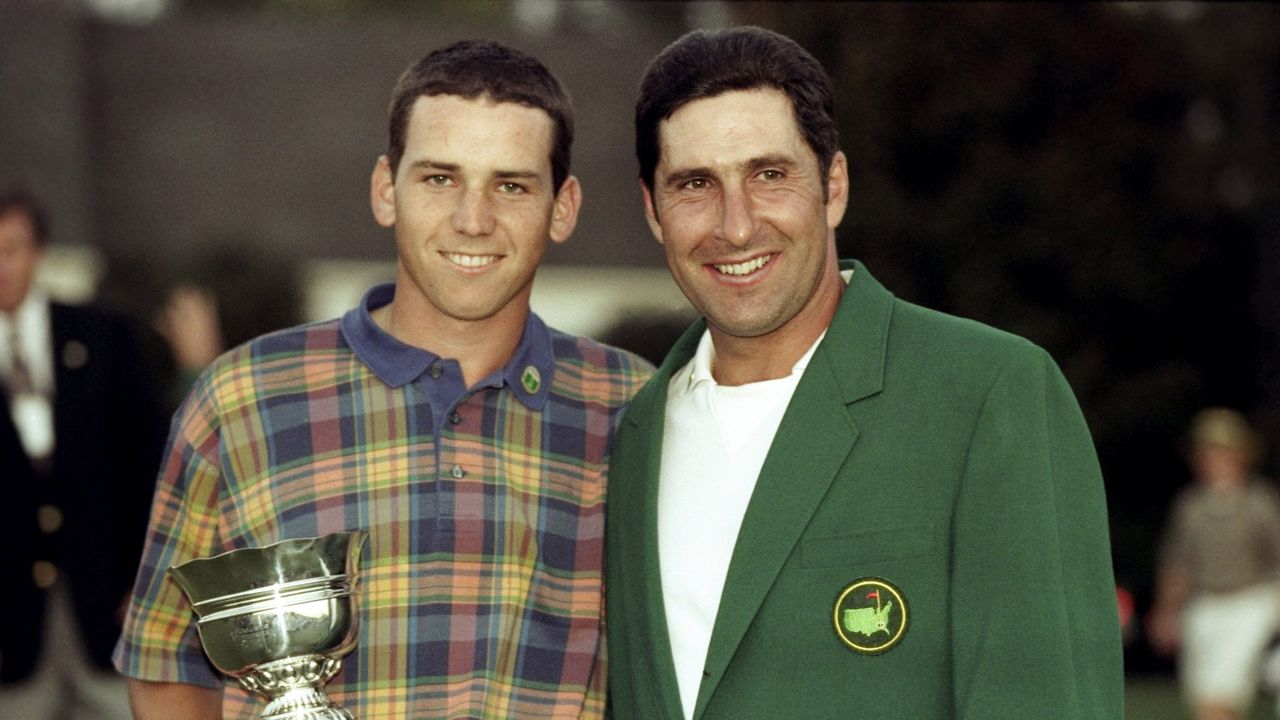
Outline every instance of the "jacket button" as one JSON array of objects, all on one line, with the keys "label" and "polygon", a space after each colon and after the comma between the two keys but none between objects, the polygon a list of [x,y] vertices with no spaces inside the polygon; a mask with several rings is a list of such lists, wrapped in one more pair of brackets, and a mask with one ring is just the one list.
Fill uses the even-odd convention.
[{"label": "jacket button", "polygon": [[443,367],[437,362],[429,366],[429,375],[433,378],[437,379],[441,377],[443,373]]},{"label": "jacket button", "polygon": [[32,567],[32,578],[37,587],[41,589],[47,589],[53,586],[57,582],[58,576],[58,571],[56,567],[53,563],[42,560],[34,563]]},{"label": "jacket button", "polygon": [[40,530],[46,534],[52,534],[58,532],[61,528],[63,524],[63,515],[60,509],[56,506],[49,504],[42,504],[37,511],[37,523]]}]

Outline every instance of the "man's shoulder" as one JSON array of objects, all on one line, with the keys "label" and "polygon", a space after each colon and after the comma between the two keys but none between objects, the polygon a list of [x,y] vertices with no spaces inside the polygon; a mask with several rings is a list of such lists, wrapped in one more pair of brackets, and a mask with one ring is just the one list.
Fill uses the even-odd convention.
[{"label": "man's shoulder", "polygon": [[223,353],[205,370],[200,383],[215,387],[237,382],[248,373],[260,378],[312,375],[323,372],[326,366],[347,365],[353,353],[340,332],[339,320],[333,319],[286,328],[256,337]]},{"label": "man's shoulder", "polygon": [[974,320],[945,313],[895,299],[893,316],[888,335],[887,348],[888,362],[892,366],[920,368],[954,383],[966,378],[993,378],[1007,371],[1041,374],[1047,366],[1057,366],[1045,350],[1027,338]]},{"label": "man's shoulder", "polygon": [[551,339],[556,379],[552,388],[575,396],[602,401],[612,405],[628,402],[653,373],[654,368],[648,361],[635,354],[583,336],[579,336],[548,328]]},{"label": "man's shoulder", "polygon": [[896,297],[858,265],[852,282],[829,331],[828,338],[836,340],[829,346],[838,351],[842,360],[857,365],[881,365],[889,372],[908,370],[935,377],[953,379],[959,376],[983,376],[1011,364],[1027,367],[1042,365],[1048,354],[1028,339],[974,320],[928,308]]},{"label": "man's shoulder", "polygon": [[87,333],[111,340],[135,340],[138,333],[138,326],[131,318],[120,312],[100,305],[74,304],[52,301],[49,303],[50,313],[50,322],[55,326],[79,334]]},{"label": "man's shoulder", "polygon": [[895,299],[891,340],[933,345],[945,352],[966,354],[987,353],[1002,356],[1039,354],[1039,347],[1026,338],[1008,331],[974,320],[931,309],[899,299]]},{"label": "man's shoulder", "polygon": [[1251,500],[1250,505],[1268,512],[1273,512],[1280,509],[1280,491],[1271,479],[1260,476],[1252,476],[1246,484],[1247,491]]},{"label": "man's shoulder", "polygon": [[104,322],[127,322],[123,314],[116,311],[100,305],[71,303],[51,299],[48,304],[52,316],[56,318],[73,318],[78,321],[85,320]]}]

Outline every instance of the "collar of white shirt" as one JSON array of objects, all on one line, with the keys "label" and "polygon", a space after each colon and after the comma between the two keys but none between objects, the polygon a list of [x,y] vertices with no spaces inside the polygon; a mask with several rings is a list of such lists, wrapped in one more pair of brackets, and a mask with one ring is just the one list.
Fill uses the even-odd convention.
[{"label": "collar of white shirt", "polygon": [[[704,382],[716,385],[712,372],[715,354],[714,344],[708,329],[703,332],[693,358],[674,375],[669,385],[669,392],[672,397],[679,397],[692,392],[695,387]],[[790,375],[795,376],[802,374],[806,368],[816,348],[825,336],[825,329],[815,340],[794,365]],[[851,282],[853,269],[840,271],[846,286]]]},{"label": "collar of white shirt", "polygon": [[[7,378],[13,367],[13,353],[20,352],[30,375],[33,385],[39,392],[51,394],[53,390],[52,337],[49,298],[43,290],[33,287],[13,314],[0,313],[0,360],[0,371]],[[16,324],[22,348],[12,348],[10,341]]]}]

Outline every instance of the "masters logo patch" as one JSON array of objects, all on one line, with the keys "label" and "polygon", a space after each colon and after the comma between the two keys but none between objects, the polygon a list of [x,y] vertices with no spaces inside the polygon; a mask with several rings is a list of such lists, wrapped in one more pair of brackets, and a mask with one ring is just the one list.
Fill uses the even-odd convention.
[{"label": "masters logo patch", "polygon": [[858,653],[872,655],[882,653],[894,647],[904,636],[908,625],[908,607],[902,592],[895,586],[882,578],[868,577],[853,581],[842,590],[836,599],[833,610],[833,623],[836,634],[843,644]]}]

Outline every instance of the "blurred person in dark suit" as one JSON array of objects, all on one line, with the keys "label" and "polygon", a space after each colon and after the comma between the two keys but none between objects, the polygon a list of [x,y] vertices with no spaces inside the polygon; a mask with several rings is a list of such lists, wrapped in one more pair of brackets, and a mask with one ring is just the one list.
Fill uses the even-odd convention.
[{"label": "blurred person in dark suit", "polygon": [[58,718],[130,718],[125,683],[110,667],[110,655],[120,631],[122,605],[136,571],[164,428],[156,387],[157,378],[145,356],[133,326],[122,317],[96,309],[54,303],[33,281],[48,239],[48,222],[39,204],[23,191],[0,195],[0,425],[0,477],[5,478],[0,507],[0,574],[5,578],[0,607],[0,717],[39,720]]},{"label": "blurred person in dark suit", "polygon": [[1179,673],[1184,694],[1199,720],[1234,720],[1245,717],[1257,691],[1265,650],[1280,621],[1280,501],[1273,487],[1254,473],[1260,454],[1259,440],[1242,414],[1228,408],[1209,408],[1198,413],[1190,428],[1188,461],[1196,482],[1178,494],[1170,514],[1160,555],[1156,602],[1148,629],[1153,647],[1164,655],[1178,651]]}]

